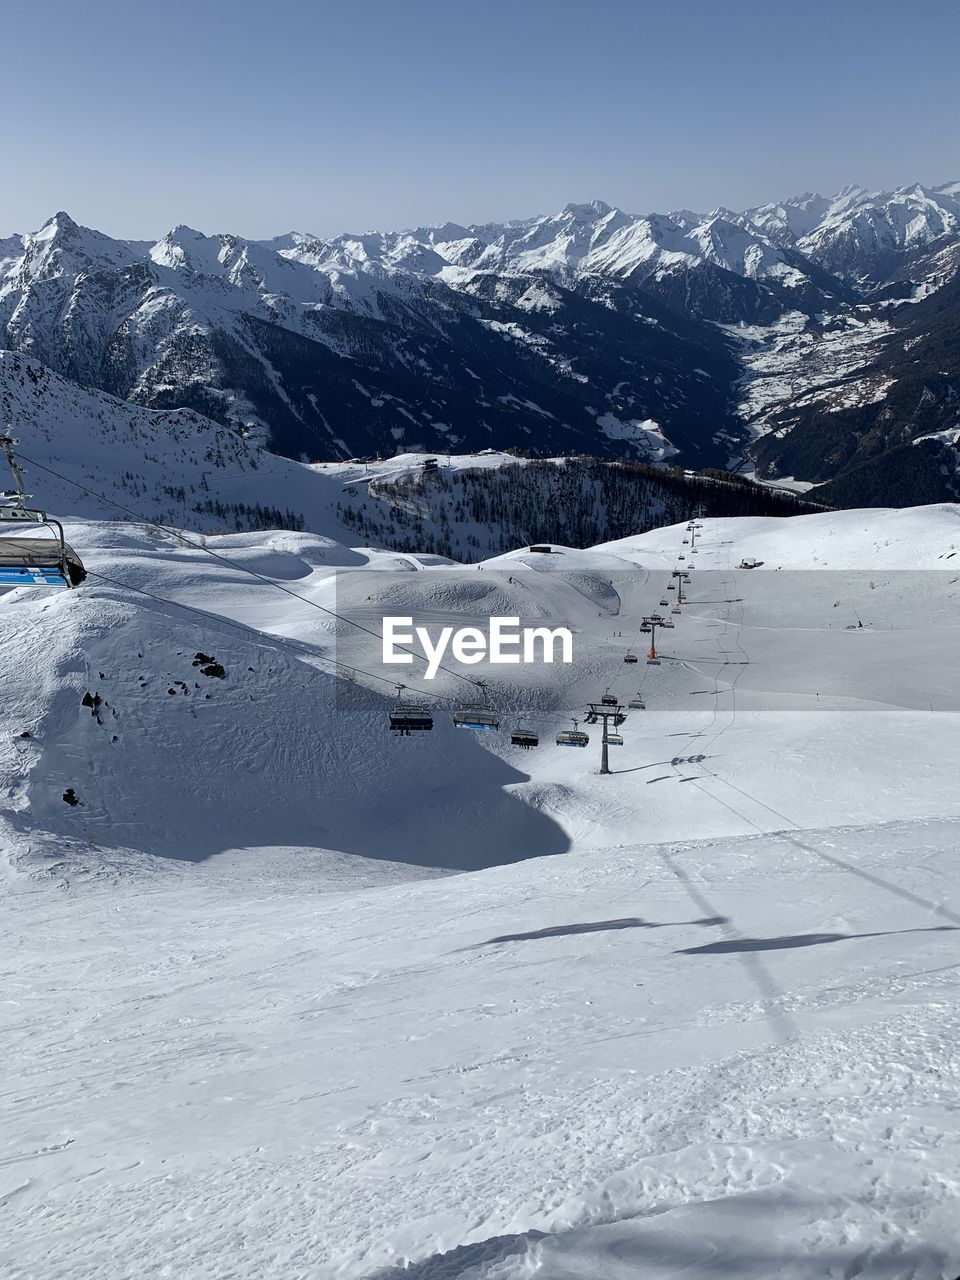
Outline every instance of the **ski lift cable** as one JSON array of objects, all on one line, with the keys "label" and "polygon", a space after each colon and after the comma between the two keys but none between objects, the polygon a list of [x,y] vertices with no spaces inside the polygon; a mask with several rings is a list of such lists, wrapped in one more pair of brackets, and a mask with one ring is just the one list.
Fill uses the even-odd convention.
[{"label": "ski lift cable", "polygon": [[[632,638],[626,649],[626,653],[630,653],[634,651],[638,644],[640,635],[644,624],[644,619],[642,615]],[[621,661],[618,665],[612,677],[610,684],[606,687],[611,688],[616,684],[618,679],[623,675]],[[642,673],[638,690],[638,694],[642,692],[643,685],[646,679],[648,672],[647,666],[645,665]]]},{"label": "ski lift cable", "polygon": [[[396,692],[398,685],[397,679],[343,663],[320,652],[317,647],[307,642],[258,630],[227,616],[203,610],[93,570],[88,570],[88,576],[128,592],[144,596],[158,602],[193,614],[208,623],[212,621],[237,630],[254,643],[273,645],[315,658],[333,669],[332,674],[345,671],[387,684]],[[558,711],[541,714],[527,713],[523,718],[525,723],[538,725],[547,731],[551,725],[568,724],[574,716]],[[435,704],[456,701],[447,694],[438,698],[432,691],[403,681],[403,689],[429,699]],[[576,707],[578,720],[584,718],[588,705],[584,703]]]},{"label": "ski lift cable", "polygon": [[[633,637],[626,650],[626,653],[631,653],[636,648],[644,623],[642,615]],[[607,688],[612,688],[617,681],[618,677],[622,675],[622,664],[618,664],[615,674],[612,676],[611,683]],[[638,693],[642,691],[643,684],[648,673],[645,665],[641,679]]]},{"label": "ski lift cable", "polygon": [[[152,525],[169,533],[185,545],[200,551],[233,568],[241,571],[299,601],[380,641],[384,639],[383,634],[347,616],[320,604],[290,589],[231,558],[213,550],[190,538],[181,531],[156,520],[152,520],[114,500],[48,467],[32,460],[20,451],[19,456],[30,465],[38,468],[108,505],[112,506],[146,525]],[[439,664],[438,669],[476,687],[481,683],[444,664]],[[396,643],[395,648],[417,658],[421,657],[416,652]],[[387,680],[392,686],[396,681]]]},{"label": "ski lift cable", "polygon": [[[321,653],[316,646],[306,642],[257,630],[224,615],[209,612],[120,580],[94,570],[88,570],[88,576],[128,592],[144,596],[157,602],[195,615],[207,623],[216,622],[238,631],[255,643],[272,645],[314,658],[332,669],[331,674],[347,672],[386,684],[393,690],[397,689],[396,679],[347,664]],[[539,724],[545,732],[553,724],[568,724],[572,716],[559,712],[543,714],[527,714],[525,721],[530,724]],[[402,688],[437,703],[454,701],[448,695],[438,698],[431,691],[405,681]],[[586,713],[578,708],[580,719]]]},{"label": "ski lift cable", "polygon": [[[396,679],[343,663],[318,651],[316,647],[306,642],[257,630],[226,616],[206,611],[123,581],[97,571],[89,570],[88,576],[123,590],[147,597],[155,601],[193,614],[208,623],[212,621],[234,629],[255,643],[271,645],[315,658],[333,669],[331,673],[348,672],[387,684],[395,691],[399,690]],[[525,724],[541,726],[541,731],[548,731],[551,725],[569,724],[572,715],[557,712],[541,715],[528,713],[524,718]],[[430,691],[403,681],[402,690],[430,699],[434,704],[455,701],[448,695],[438,698]],[[578,708],[578,720],[586,714],[583,708]]]},{"label": "ski lift cable", "polygon": [[153,600],[194,614],[208,622],[214,621],[242,632],[247,638],[260,643],[268,642],[301,653],[307,653],[339,671],[346,671],[388,684],[395,690],[398,684],[395,679],[382,676],[376,673],[349,665],[320,653],[317,647],[302,641],[257,630],[226,616],[197,608],[122,581],[93,570],[87,570],[87,576],[130,592],[145,596]]},{"label": "ski lift cable", "polygon": [[[381,676],[376,671],[368,671],[363,667],[352,667],[336,658],[329,658],[304,640],[295,640],[290,636],[275,635],[269,631],[262,631],[219,613],[211,613],[196,607],[132,584],[95,570],[87,570],[87,576],[137,595],[144,595],[160,604],[168,604],[173,608],[192,613],[206,622],[217,622],[224,626],[231,627],[257,644],[268,644],[300,654],[307,654],[334,669],[333,674],[342,671],[376,680],[396,691],[398,686],[397,677]],[[523,722],[542,726],[545,730],[554,724],[569,724],[573,716],[558,712],[527,713]],[[403,681],[403,689],[441,703],[454,700],[447,695],[437,698],[433,691]],[[590,704],[583,703],[576,706],[577,719],[583,719]]]},{"label": "ski lift cable", "polygon": [[[139,522],[162,529],[182,543],[250,576],[376,639],[383,639],[382,634],[347,616],[309,599],[231,558],[204,546],[174,527],[150,518],[39,462],[18,451],[23,461],[47,473],[98,500],[123,512]],[[265,637],[279,645],[309,653],[336,670],[346,671],[372,679],[396,688],[396,680],[361,668],[354,667],[322,654],[314,646],[250,629],[222,615],[207,612],[93,571],[88,571],[89,576],[118,587],[192,613],[209,621],[213,618],[262,641]],[[483,691],[485,682],[465,676],[442,663],[438,668]],[[571,718],[556,713],[537,719],[544,724],[565,722]],[[411,685],[405,686],[424,696],[431,697],[431,692]],[[401,646],[396,647],[416,658],[416,653]],[[644,670],[640,685],[641,689],[648,673]],[[634,635],[639,636],[641,623]]]}]

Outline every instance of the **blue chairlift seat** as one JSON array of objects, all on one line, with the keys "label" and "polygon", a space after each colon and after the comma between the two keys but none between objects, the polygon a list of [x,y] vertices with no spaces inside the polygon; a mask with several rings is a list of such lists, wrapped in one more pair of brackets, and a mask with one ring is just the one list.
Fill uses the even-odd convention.
[{"label": "blue chairlift seat", "polygon": [[[38,537],[12,538],[4,536],[0,525],[0,586],[40,585],[72,588],[85,581],[86,572],[76,552],[64,542],[61,529],[54,541]],[[56,521],[46,527],[54,528]],[[4,521],[0,512],[0,522]]]},{"label": "blue chairlift seat", "polygon": [[498,713],[486,704],[463,705],[453,713],[453,722],[456,727],[477,731],[498,731],[500,726],[500,717]]},{"label": "blue chairlift seat", "polygon": [[589,744],[589,735],[582,731],[575,729],[570,731],[561,731],[556,736],[556,742],[557,746],[584,748]]}]

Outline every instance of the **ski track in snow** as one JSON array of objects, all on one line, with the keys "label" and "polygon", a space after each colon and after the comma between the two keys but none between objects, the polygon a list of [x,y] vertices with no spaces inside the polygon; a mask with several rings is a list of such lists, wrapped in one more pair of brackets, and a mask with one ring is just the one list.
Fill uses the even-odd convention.
[{"label": "ski track in snow", "polygon": [[[662,587],[682,537],[679,526],[569,557],[588,576],[642,566],[633,583],[618,578],[616,612],[599,617],[587,576],[574,591],[515,555],[486,565],[517,573],[516,597],[575,625],[581,659],[552,677],[568,704],[609,682],[624,697],[641,682],[649,710],[629,716],[612,778],[596,778],[594,752],[517,752],[438,726],[431,740],[394,741],[382,731],[383,706],[337,715],[331,679],[270,636],[328,644],[331,632],[306,610],[187,552],[172,564],[144,540],[103,532],[91,560],[212,613],[210,623],[96,585],[68,597],[23,590],[3,599],[16,659],[3,669],[0,830],[9,853],[0,1024],[8,1053],[0,1161],[6,1275],[13,1277],[319,1277],[331,1280],[495,1280],[705,1276],[953,1279],[960,1265],[960,1118],[957,1057],[960,894],[955,865],[960,813],[956,788],[958,508],[909,512],[848,512],[783,521],[707,521],[687,605],[664,639],[661,668],[622,667],[634,620]],[[225,663],[229,677],[188,693],[166,693],[205,645]],[[455,606],[441,571],[408,576],[438,619]],[[518,714],[542,705],[536,676],[518,674],[511,687]],[[299,578],[297,589],[331,601],[330,569]],[[78,701],[91,686],[104,690],[106,729]],[[70,778],[85,802],[74,811],[58,798]],[[256,561],[264,573],[288,563],[278,548]],[[217,613],[253,628],[250,639],[217,621]],[[735,571],[745,554],[764,559],[761,571]]]}]

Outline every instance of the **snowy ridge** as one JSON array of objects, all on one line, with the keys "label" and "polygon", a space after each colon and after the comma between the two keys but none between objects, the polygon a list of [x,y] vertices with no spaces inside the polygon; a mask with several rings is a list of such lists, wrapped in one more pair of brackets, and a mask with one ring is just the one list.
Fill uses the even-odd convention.
[{"label": "snowy ridge", "polygon": [[[0,252],[0,344],[73,381],[153,410],[188,409],[296,461],[403,452],[474,453],[486,448],[518,448],[542,457],[574,453],[657,462],[675,459],[690,469],[733,466],[775,481],[787,474],[809,484],[840,480],[835,500],[903,503],[954,498],[955,456],[934,450],[933,437],[953,427],[952,400],[960,380],[949,338],[960,251],[960,185],[949,183],[874,193],[854,186],[830,197],[810,194],[744,211],[629,213],[600,201],[567,205],[557,213],[504,223],[351,233],[325,239],[298,231],[265,242],[178,226],[154,243],[111,239],[58,213],[35,233],[4,238]],[[904,487],[896,451],[920,435],[928,446],[911,452],[916,478]]]},{"label": "snowy ridge", "polygon": [[[166,524],[204,534],[275,528],[310,532],[335,541],[476,559],[546,535],[583,544],[677,517],[701,500],[719,514],[777,511],[758,490],[724,495],[679,472],[660,473],[659,468],[627,473],[611,463],[579,458],[522,459],[496,450],[443,454],[430,473],[423,468],[432,455],[404,451],[384,460],[305,464],[274,455],[257,443],[255,434],[239,434],[191,410],[149,410],[65,380],[32,359],[0,351],[0,411],[21,441],[17,451],[26,464],[28,485],[40,506],[61,517],[120,519],[142,524]],[[636,424],[663,453],[667,447],[650,424]]]},{"label": "snowy ridge", "polygon": [[[26,462],[28,484],[39,504],[64,516],[124,518],[114,502],[150,520],[195,529],[222,527],[224,523],[273,527],[283,518],[297,527],[326,531],[334,522],[329,508],[334,500],[308,468],[272,454],[230,430],[190,410],[152,411],[80,386],[54,374],[38,362],[0,350],[0,411],[21,441],[18,452],[40,465],[35,470]],[[51,468],[68,478],[64,482],[41,468]],[[82,493],[70,480],[94,492]]]},{"label": "snowy ridge", "polygon": [[791,286],[802,283],[802,258],[783,252],[794,247],[817,265],[845,274],[857,256],[923,249],[960,228],[960,183],[947,183],[931,189],[917,184],[882,193],[852,186],[830,197],[811,193],[737,213],[723,208],[707,213],[631,214],[598,200],[585,204],[568,204],[559,213],[506,223],[465,227],[449,223],[439,227],[320,240],[301,233],[266,242],[284,255],[326,271],[344,267],[368,271],[399,268],[423,275],[443,275],[453,283],[462,277],[444,269],[641,274],[708,262],[750,279],[777,278]]}]

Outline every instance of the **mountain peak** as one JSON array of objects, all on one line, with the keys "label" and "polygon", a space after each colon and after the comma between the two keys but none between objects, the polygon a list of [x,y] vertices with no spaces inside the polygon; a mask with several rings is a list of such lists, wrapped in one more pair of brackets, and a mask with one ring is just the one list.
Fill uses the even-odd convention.
[{"label": "mountain peak", "polygon": [[562,209],[561,214],[581,219],[591,220],[597,217],[605,216],[613,211],[613,207],[601,200],[596,199],[587,203],[568,203]]},{"label": "mountain peak", "polygon": [[46,221],[35,235],[37,239],[51,240],[58,236],[76,236],[81,230],[80,226],[66,212],[61,210],[56,213]]},{"label": "mountain peak", "polygon": [[179,224],[175,227],[166,233],[163,240],[169,243],[180,243],[184,241],[200,241],[207,238],[205,234],[186,224]]}]

